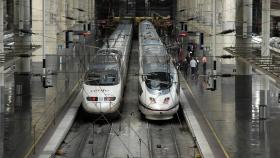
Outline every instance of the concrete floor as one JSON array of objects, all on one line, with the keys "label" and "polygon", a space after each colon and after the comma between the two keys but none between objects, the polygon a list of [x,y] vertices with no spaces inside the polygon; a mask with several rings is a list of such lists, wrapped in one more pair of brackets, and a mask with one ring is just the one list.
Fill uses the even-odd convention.
[{"label": "concrete floor", "polygon": [[[263,84],[262,80],[267,77],[264,75],[257,75],[257,72],[252,75],[237,76],[229,78],[217,78],[217,91],[212,91],[206,90],[205,78],[201,76],[197,79],[191,79],[190,76],[186,77],[187,82],[196,101],[198,106],[205,116],[205,117],[209,122],[222,145],[225,149],[225,152],[231,157],[235,158],[246,157],[258,158],[269,157],[279,157],[280,155],[279,147],[280,143],[278,136],[280,129],[278,125],[280,120],[280,106],[278,102],[278,98],[279,88],[273,83],[269,81],[268,103],[269,117],[267,120],[259,120],[259,105],[263,99],[262,90]],[[221,72],[230,72],[235,66],[230,64],[220,63]]]}]

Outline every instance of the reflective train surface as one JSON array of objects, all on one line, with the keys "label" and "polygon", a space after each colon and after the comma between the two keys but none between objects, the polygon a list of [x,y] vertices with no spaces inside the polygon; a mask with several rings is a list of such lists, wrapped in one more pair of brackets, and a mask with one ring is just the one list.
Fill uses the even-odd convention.
[{"label": "reflective train surface", "polygon": [[126,82],[126,78],[128,65],[129,56],[132,40],[132,24],[128,21],[122,21],[111,35],[108,40],[103,46],[94,56],[94,58],[89,70],[86,74],[83,85],[83,100],[82,104],[83,108],[87,113],[94,114],[117,114],[120,107],[123,96],[124,86]]},{"label": "reflective train surface", "polygon": [[178,80],[178,75],[177,71],[172,63],[164,45],[160,39],[154,27],[151,22],[145,20],[139,24],[139,63],[140,67],[139,72],[139,108],[141,112],[145,115],[146,119],[155,120],[163,120],[172,119],[174,114],[178,111],[179,105],[179,92],[180,86]]}]

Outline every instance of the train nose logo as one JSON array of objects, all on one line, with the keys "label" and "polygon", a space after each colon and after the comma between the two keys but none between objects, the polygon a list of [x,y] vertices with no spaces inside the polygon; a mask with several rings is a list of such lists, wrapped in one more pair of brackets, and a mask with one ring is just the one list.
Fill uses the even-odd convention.
[{"label": "train nose logo", "polygon": [[90,91],[92,92],[108,92],[109,90],[102,89],[99,89],[95,90]]}]

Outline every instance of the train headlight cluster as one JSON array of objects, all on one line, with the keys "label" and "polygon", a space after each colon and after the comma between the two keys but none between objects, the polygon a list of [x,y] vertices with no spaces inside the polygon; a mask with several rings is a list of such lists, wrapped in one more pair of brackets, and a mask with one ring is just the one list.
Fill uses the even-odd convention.
[{"label": "train headlight cluster", "polygon": [[87,101],[98,101],[98,97],[87,97]]},{"label": "train headlight cluster", "polygon": [[104,97],[104,101],[115,101],[116,99],[116,97]]},{"label": "train headlight cluster", "polygon": [[90,101],[103,101],[101,100],[106,101],[115,101],[116,99],[116,97],[103,97],[105,98],[101,97],[87,97],[87,100]]},{"label": "train headlight cluster", "polygon": [[166,104],[168,104],[170,99],[171,98],[167,97],[165,98],[163,103]]},{"label": "train headlight cluster", "polygon": [[152,104],[156,103],[156,102],[155,98],[150,97],[150,103]]}]

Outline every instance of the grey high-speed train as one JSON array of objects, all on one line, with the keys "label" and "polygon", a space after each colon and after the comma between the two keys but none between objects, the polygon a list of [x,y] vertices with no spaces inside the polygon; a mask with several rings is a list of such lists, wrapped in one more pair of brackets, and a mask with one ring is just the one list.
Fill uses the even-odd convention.
[{"label": "grey high-speed train", "polygon": [[124,90],[124,86],[126,82],[127,71],[128,65],[129,56],[132,40],[132,30],[133,28],[131,22],[125,21],[121,21],[117,28],[111,35],[108,40],[101,49],[97,52],[95,56],[88,72],[86,73],[83,85],[83,99],[82,106],[84,110],[88,113],[93,114],[116,114],[118,109],[120,108]]},{"label": "grey high-speed train", "polygon": [[179,92],[180,86],[178,80],[178,75],[177,71],[175,67],[172,63],[164,45],[160,39],[152,23],[146,20],[139,23],[139,62],[140,66],[139,73],[139,108],[143,115],[144,114],[146,119],[155,120],[165,120],[173,118],[173,115],[178,111],[179,105]]}]

